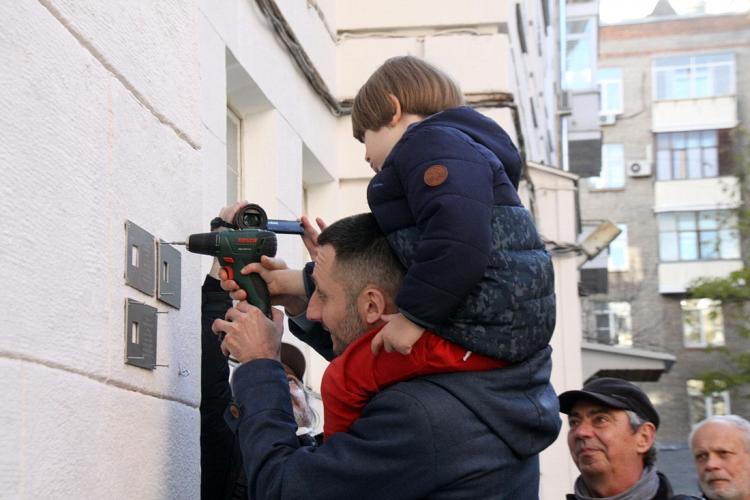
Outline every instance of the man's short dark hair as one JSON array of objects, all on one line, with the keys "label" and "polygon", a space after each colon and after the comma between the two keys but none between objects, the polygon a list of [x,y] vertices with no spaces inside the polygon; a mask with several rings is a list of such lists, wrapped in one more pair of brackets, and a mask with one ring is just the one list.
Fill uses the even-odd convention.
[{"label": "man's short dark hair", "polygon": [[404,275],[405,270],[389,245],[386,237],[378,225],[374,215],[370,213],[363,213],[340,219],[321,232],[318,239],[319,246],[331,245],[336,253],[337,274],[344,283],[348,293],[352,295],[357,294],[370,283],[381,288],[392,297],[396,295]]}]

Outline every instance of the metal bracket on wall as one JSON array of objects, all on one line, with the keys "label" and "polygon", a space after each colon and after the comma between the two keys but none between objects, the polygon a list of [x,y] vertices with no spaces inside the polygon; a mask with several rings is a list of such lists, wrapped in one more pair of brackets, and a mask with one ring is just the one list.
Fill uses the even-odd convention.
[{"label": "metal bracket on wall", "polygon": [[158,249],[158,289],[157,298],[169,305],[179,309],[181,302],[181,253],[174,247],[161,240]]},{"label": "metal bracket on wall", "polygon": [[155,237],[129,220],[125,222],[125,227],[127,234],[126,268],[125,279],[127,284],[149,295],[153,296],[155,292],[155,265],[156,261],[155,248]]},{"label": "metal bracket on wall", "polygon": [[125,363],[152,370],[156,368],[157,328],[157,309],[131,299],[126,299],[125,316]]}]

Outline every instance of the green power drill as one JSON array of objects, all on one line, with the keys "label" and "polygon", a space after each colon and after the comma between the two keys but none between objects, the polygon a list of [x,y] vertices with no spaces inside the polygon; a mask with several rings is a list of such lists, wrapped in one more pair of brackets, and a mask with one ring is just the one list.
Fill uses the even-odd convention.
[{"label": "green power drill", "polygon": [[249,204],[239,211],[232,226],[238,229],[228,231],[192,234],[188,236],[187,242],[172,242],[171,244],[185,245],[189,252],[216,257],[230,279],[235,281],[247,294],[247,302],[259,308],[267,317],[272,318],[270,298],[266,282],[257,274],[242,275],[240,271],[248,264],[260,261],[262,256],[275,257],[277,249],[277,241],[276,234],[303,234],[302,224],[296,221],[268,220],[266,213],[259,205]]}]

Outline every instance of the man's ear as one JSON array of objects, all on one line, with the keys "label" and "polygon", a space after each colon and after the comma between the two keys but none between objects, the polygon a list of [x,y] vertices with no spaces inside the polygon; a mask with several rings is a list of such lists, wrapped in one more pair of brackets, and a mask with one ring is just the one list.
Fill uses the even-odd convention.
[{"label": "man's ear", "polygon": [[379,288],[369,285],[360,292],[358,299],[358,309],[363,318],[368,325],[373,325],[377,323],[385,313],[387,302],[383,293]]},{"label": "man's ear", "polygon": [[656,430],[654,424],[650,422],[646,422],[640,426],[636,432],[637,434],[636,446],[639,453],[645,453],[651,448],[655,440]]},{"label": "man's ear", "polygon": [[403,115],[401,105],[397,97],[392,94],[388,94],[388,98],[392,103],[394,108],[394,112],[393,116],[388,124],[389,127],[393,127],[399,123]]}]

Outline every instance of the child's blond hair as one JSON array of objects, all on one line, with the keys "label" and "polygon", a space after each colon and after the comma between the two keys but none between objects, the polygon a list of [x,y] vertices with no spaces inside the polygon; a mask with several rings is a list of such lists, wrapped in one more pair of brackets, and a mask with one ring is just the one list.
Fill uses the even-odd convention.
[{"label": "child's blond hair", "polygon": [[464,101],[460,88],[455,81],[441,70],[424,60],[411,56],[400,56],[389,59],[378,68],[360,89],[355,97],[352,109],[352,127],[354,137],[362,142],[366,130],[377,130],[389,123],[395,112],[394,104],[388,96],[392,94],[400,103],[402,112],[426,117],[441,111],[462,105]]}]

